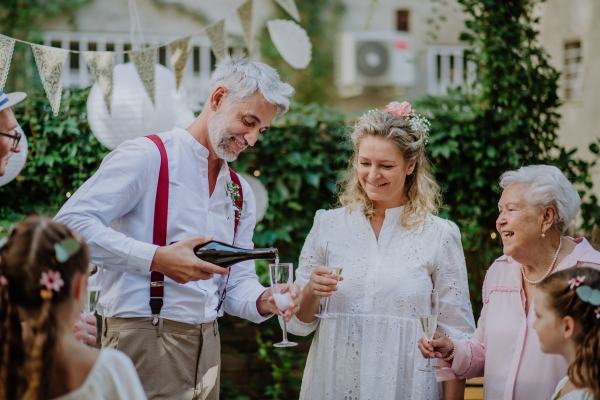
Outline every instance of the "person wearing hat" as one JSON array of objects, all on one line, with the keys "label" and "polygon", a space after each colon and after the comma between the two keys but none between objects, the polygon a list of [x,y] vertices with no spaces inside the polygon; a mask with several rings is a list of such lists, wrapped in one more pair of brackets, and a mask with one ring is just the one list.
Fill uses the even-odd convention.
[{"label": "person wearing hat", "polygon": [[[6,93],[0,90],[0,177],[5,175],[8,162],[13,153],[17,153],[21,151],[20,141],[22,136],[16,129],[19,125],[13,111],[12,107],[25,99],[28,95],[22,92]],[[81,313],[79,318],[74,327],[74,331],[77,338],[88,345],[94,345],[97,340],[97,322],[95,316],[90,314]]]},{"label": "person wearing hat", "polygon": [[9,93],[8,95],[0,90],[0,176],[3,176],[6,172],[6,166],[12,154],[20,152],[21,148],[19,142],[21,138],[21,134],[14,129],[17,128],[18,124],[13,112],[12,107],[26,98],[26,94],[22,92]]}]

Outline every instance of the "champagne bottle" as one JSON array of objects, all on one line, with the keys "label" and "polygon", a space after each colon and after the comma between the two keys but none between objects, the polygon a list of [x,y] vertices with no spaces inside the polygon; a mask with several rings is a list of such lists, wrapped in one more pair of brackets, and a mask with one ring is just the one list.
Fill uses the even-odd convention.
[{"label": "champagne bottle", "polygon": [[194,248],[194,252],[198,258],[216,265],[223,267],[228,267],[232,265],[243,261],[260,259],[275,260],[278,256],[278,250],[274,248],[243,249],[220,242],[216,241],[212,241],[199,245]]}]

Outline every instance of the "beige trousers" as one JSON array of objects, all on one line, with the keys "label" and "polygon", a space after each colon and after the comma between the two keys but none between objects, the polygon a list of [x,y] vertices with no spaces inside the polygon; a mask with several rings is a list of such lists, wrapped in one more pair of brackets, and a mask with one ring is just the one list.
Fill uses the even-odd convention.
[{"label": "beige trousers", "polygon": [[103,317],[102,338],[102,346],[115,348],[127,354],[133,361],[145,391],[150,400],[168,399],[179,400],[218,400],[220,380],[220,339],[216,320],[211,323],[195,325],[161,319],[157,326],[152,325],[152,318],[123,318]]}]

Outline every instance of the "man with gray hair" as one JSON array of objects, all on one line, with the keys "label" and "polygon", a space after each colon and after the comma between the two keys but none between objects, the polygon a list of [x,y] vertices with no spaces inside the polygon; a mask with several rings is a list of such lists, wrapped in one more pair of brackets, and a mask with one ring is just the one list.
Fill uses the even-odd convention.
[{"label": "man with gray hair", "polygon": [[[220,343],[216,319],[225,312],[259,323],[278,312],[270,290],[260,284],[252,261],[235,264],[230,271],[195,257],[193,248],[212,239],[251,249],[256,217],[255,199],[249,184],[227,167],[248,146],[253,146],[261,133],[268,129],[275,116],[287,112],[294,90],[290,85],[282,82],[274,69],[263,63],[240,57],[230,57],[220,62],[213,73],[206,102],[200,115],[186,130],[178,128],[168,132],[125,142],[106,157],[98,171],[74,193],[56,216],[56,220],[69,226],[84,237],[89,246],[92,262],[104,270],[100,277],[101,293],[98,309],[103,318],[102,346],[119,348],[132,358],[149,399],[217,399],[219,395]],[[294,286],[286,316],[288,321],[298,309],[301,288]],[[242,189],[232,194],[238,183]]]}]

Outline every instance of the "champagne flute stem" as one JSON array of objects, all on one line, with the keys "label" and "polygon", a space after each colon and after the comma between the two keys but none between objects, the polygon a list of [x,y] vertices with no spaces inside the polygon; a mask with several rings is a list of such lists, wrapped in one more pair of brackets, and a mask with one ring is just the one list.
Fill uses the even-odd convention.
[{"label": "champagne flute stem", "polygon": [[285,311],[283,314],[283,343],[287,343],[288,342],[287,337],[286,320]]},{"label": "champagne flute stem", "polygon": [[329,297],[327,297],[326,300],[324,309],[323,314],[327,315],[328,314],[328,310],[331,296]]},{"label": "champagne flute stem", "polygon": [[[429,355],[428,357],[427,368],[430,368],[431,364],[430,366],[430,361],[431,357]],[[427,343],[430,344],[430,342],[431,341],[427,340]]]}]

